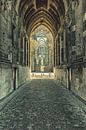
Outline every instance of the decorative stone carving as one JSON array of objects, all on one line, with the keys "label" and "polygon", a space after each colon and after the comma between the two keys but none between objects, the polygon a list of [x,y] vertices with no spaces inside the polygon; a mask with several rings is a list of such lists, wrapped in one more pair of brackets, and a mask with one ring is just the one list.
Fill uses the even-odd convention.
[{"label": "decorative stone carving", "polygon": [[0,12],[6,11],[7,10],[11,10],[12,2],[13,1],[9,0],[4,1],[6,0],[1,0],[0,3]]},{"label": "decorative stone carving", "polygon": [[72,22],[72,13],[73,12],[69,13],[65,16],[65,21],[66,27],[70,28],[69,27],[71,26]]},{"label": "decorative stone carving", "polygon": [[0,12],[4,11],[4,0],[1,0],[0,3]]}]

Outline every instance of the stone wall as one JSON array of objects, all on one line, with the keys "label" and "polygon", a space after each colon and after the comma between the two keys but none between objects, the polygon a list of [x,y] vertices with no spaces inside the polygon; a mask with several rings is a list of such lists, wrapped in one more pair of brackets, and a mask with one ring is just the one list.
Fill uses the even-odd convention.
[{"label": "stone wall", "polygon": [[11,27],[11,15],[10,17],[11,13],[8,11],[3,11],[3,13],[0,13],[0,61],[9,62],[11,63],[12,61],[12,45],[11,32],[12,32]]},{"label": "stone wall", "polygon": [[70,79],[70,83],[71,91],[72,91],[77,95],[84,99],[85,101],[86,99],[86,68],[80,67],[76,67],[78,68],[72,68],[70,72],[72,73],[69,73],[69,80],[68,77],[68,70],[66,69],[56,69],[54,70],[55,74],[55,80],[59,81],[60,82],[64,85],[65,85],[66,88],[69,88],[69,81]]},{"label": "stone wall", "polygon": [[0,99],[4,98],[6,96],[13,91],[13,74],[11,65],[12,61],[12,46],[11,31],[12,33],[11,26],[11,13],[10,9],[7,9],[7,11],[4,7],[5,3],[4,5],[4,0],[1,8],[0,6],[1,11],[0,9]]},{"label": "stone wall", "polygon": [[54,70],[55,76],[55,80],[58,80],[59,81],[67,87],[67,77],[68,79],[67,75],[68,77],[67,73],[67,69],[56,69]]},{"label": "stone wall", "polygon": [[74,93],[78,95],[85,100],[86,100],[86,68],[78,68],[76,69],[72,69],[71,83],[71,89]]},{"label": "stone wall", "polygon": [[[26,49],[27,51],[23,54],[22,59],[22,63],[23,61],[23,57],[25,60],[27,62],[21,64],[19,61],[20,61],[20,55],[18,51],[19,51],[19,42],[21,38],[19,34],[19,24],[18,22],[19,18],[17,13],[14,8],[11,8],[12,4],[11,5],[11,1],[7,0],[8,1],[2,0],[2,3],[0,7],[0,99],[4,98],[5,97],[9,94],[14,91],[14,89],[18,88],[20,86],[28,80],[29,80],[29,71],[28,62],[29,61],[24,58],[28,58],[29,57],[24,55],[26,54],[27,53],[28,56],[28,53],[29,53],[26,47]],[[21,31],[23,34],[24,28]],[[26,37],[26,33],[24,36]],[[20,45],[22,42],[21,40],[21,42]],[[23,51],[25,50],[24,48]]]},{"label": "stone wall", "polygon": [[76,48],[76,53],[77,57],[81,57],[83,54],[83,32],[82,34],[83,30],[83,13],[82,6],[83,8],[82,3],[82,1],[80,1],[78,6],[75,7],[75,25],[76,37],[76,41],[75,45],[77,49]]},{"label": "stone wall", "polygon": [[4,67],[0,67],[0,99],[3,98],[13,91],[13,79],[12,68],[8,67],[10,68]]},{"label": "stone wall", "polygon": [[[75,27],[76,35],[75,46],[74,46],[76,53],[76,60],[72,63],[71,68],[72,72],[71,70],[71,90],[76,94],[85,100],[86,100],[86,73],[85,75],[86,71],[86,68],[84,68],[84,64],[85,64],[83,61],[84,54],[84,50],[83,35],[83,15],[84,17],[83,10],[83,1],[79,1],[79,2],[78,6],[76,3],[75,10]],[[82,63],[83,62],[83,65]]]},{"label": "stone wall", "polygon": [[[5,98],[3,97],[9,96],[7,95],[14,91],[14,80],[13,76],[14,78],[13,73],[13,68],[9,66],[8,68],[5,64],[4,66],[1,66],[0,69],[0,99]],[[16,69],[16,89],[22,85],[23,84],[30,79],[29,75],[30,77],[29,71],[29,67],[25,67],[19,66],[20,67]]]},{"label": "stone wall", "polygon": [[29,75],[30,72],[29,67],[25,67],[19,66],[18,70],[17,68],[17,73],[16,77],[17,77],[16,83],[17,87],[24,83],[30,79],[30,73]]}]

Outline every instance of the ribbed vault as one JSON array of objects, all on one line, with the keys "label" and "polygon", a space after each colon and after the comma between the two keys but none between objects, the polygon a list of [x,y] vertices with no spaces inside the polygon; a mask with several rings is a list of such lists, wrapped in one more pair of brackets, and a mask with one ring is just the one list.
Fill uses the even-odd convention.
[{"label": "ribbed vault", "polygon": [[62,18],[65,14],[65,3],[68,4],[69,2],[69,0],[65,0],[67,2],[64,2],[64,0],[23,0],[18,1],[16,0],[17,4],[16,2],[16,6],[18,3],[18,12],[20,17],[22,18],[24,27],[25,27],[28,34],[32,31],[31,30],[41,24],[45,25],[47,27],[51,30],[52,30],[53,34],[56,35],[60,27],[61,23],[61,16]]}]

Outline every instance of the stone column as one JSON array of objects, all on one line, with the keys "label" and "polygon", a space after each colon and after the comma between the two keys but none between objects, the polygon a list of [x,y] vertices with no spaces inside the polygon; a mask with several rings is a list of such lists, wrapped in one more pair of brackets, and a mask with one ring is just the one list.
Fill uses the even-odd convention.
[{"label": "stone column", "polygon": [[56,40],[55,38],[54,45],[54,67],[56,67]]},{"label": "stone column", "polygon": [[18,42],[19,46],[18,44],[19,48],[18,57],[18,61],[20,64],[20,49],[21,39],[19,37],[19,44]]},{"label": "stone column", "polygon": [[67,87],[70,91],[71,89],[71,68],[68,68],[67,71]]},{"label": "stone column", "polygon": [[23,62],[23,66],[24,64],[24,59],[25,61],[24,57],[24,53],[25,53],[24,49],[25,45],[24,47],[25,41],[25,37],[23,37],[23,49],[22,47],[23,51],[22,49],[23,53],[23,60],[22,58]]},{"label": "stone column", "polygon": [[58,36],[56,36],[56,67],[58,64]]},{"label": "stone column", "polygon": [[66,52],[66,30],[64,30],[64,63],[67,63]]},{"label": "stone column", "polygon": [[27,66],[29,64],[28,60],[29,62],[29,50],[28,47],[29,49],[28,45],[29,47],[28,42],[27,40]]},{"label": "stone column", "polygon": [[60,66],[62,63],[62,46],[61,35],[60,36]]},{"label": "stone column", "polygon": [[57,46],[57,66],[61,65],[60,64],[60,36],[58,35],[57,43],[58,41]]},{"label": "stone column", "polygon": [[27,39],[26,41],[26,66],[27,64]]}]

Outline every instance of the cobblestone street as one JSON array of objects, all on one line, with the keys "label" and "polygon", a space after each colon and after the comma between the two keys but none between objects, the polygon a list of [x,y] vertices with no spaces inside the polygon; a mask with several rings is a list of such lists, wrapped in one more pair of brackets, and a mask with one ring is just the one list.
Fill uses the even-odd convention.
[{"label": "cobblestone street", "polygon": [[10,101],[3,109],[0,113],[0,130],[86,130],[86,105],[85,105],[81,102],[70,92],[66,89],[58,85],[57,86],[53,80],[32,80],[29,84],[20,88],[16,94],[16,96],[10,100]]}]

